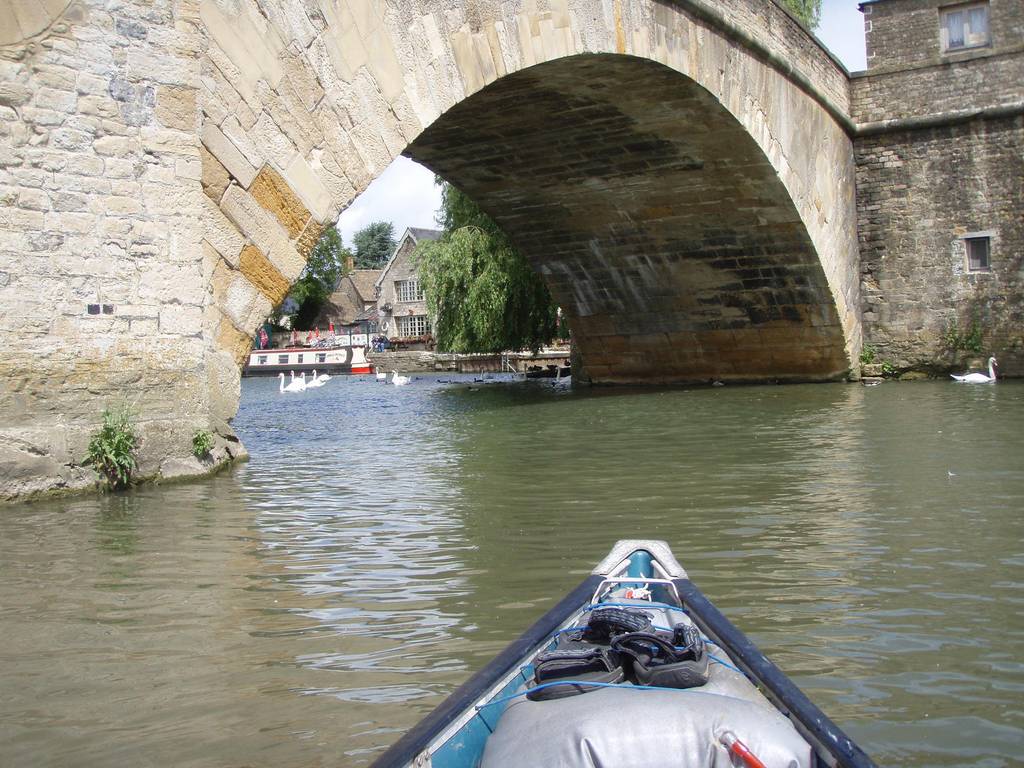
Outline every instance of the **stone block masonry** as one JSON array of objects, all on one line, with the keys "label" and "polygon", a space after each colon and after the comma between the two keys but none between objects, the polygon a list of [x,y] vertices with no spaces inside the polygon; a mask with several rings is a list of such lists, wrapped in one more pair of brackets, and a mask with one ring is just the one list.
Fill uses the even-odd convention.
[{"label": "stone block masonry", "polygon": [[[977,323],[984,341],[983,358],[992,353],[999,359],[1001,375],[1024,376],[1024,214],[1024,115],[870,137],[857,142],[863,313],[866,339],[898,367],[941,372],[980,354],[951,345],[948,332],[955,327],[962,333]],[[982,232],[991,238],[991,269],[973,272],[968,269],[965,235]]]},{"label": "stone block masonry", "polygon": [[[240,452],[226,424],[214,424],[215,402],[225,396],[210,387],[209,349],[202,329],[209,295],[201,247],[202,194],[198,183],[200,118],[196,99],[203,37],[188,3],[123,3],[115,10],[78,2],[35,22],[19,1],[12,16],[20,20],[17,32],[6,28],[0,51],[0,326],[8,340],[0,349],[0,497],[89,486],[96,474],[83,464],[88,436],[100,422],[102,408],[127,402],[136,412],[141,441],[139,475],[158,476],[168,460],[187,457],[195,429],[220,429],[219,458]],[[4,19],[12,18],[10,3],[4,3]]]},{"label": "stone block masonry", "polygon": [[[0,497],[89,487],[96,476],[83,462],[86,444],[106,405],[133,404],[142,434],[140,474],[151,478],[204,469],[186,462],[195,429],[216,430],[224,459],[240,450],[229,429],[239,398],[239,367],[257,325],[297,279],[319,234],[373,179],[442,117],[500,81],[544,64],[571,75],[573,62],[618,59],[626,69],[603,81],[611,86],[648,71],[708,106],[737,142],[717,142],[693,115],[686,125],[701,156],[685,157],[688,140],[659,95],[595,93],[575,102],[570,79],[550,88],[536,81],[507,112],[528,111],[534,98],[573,119],[573,144],[560,139],[557,120],[536,127],[528,149],[538,161],[502,192],[490,178],[475,178],[485,209],[516,197],[521,240],[535,232],[523,183],[570,168],[576,196],[553,187],[543,192],[556,205],[545,220],[557,225],[559,199],[571,200],[582,213],[567,240],[546,234],[554,256],[535,259],[589,341],[591,375],[600,380],[676,380],[692,375],[834,378],[852,367],[860,346],[859,289],[847,74],[778,4],[761,0],[656,2],[652,0],[542,0],[525,4],[451,0],[439,4],[400,1],[176,0],[59,3],[0,0],[0,56],[0,327],[7,339],[0,352]],[[697,172],[704,182],[701,239],[721,250],[716,265],[698,264],[696,240],[674,236],[671,223],[684,221],[672,189],[656,189],[658,141],[671,143],[676,183]],[[714,162],[730,173],[729,215],[742,219],[742,243],[715,229]],[[630,96],[632,113],[598,110],[588,135],[585,101],[604,102]],[[616,134],[637,140],[629,147],[605,145],[604,159],[580,149]],[[616,212],[613,202],[635,183],[645,205]],[[429,152],[459,171],[458,149],[446,155],[434,144]],[[501,175],[502,159],[493,150],[479,165]],[[652,116],[646,136],[628,124],[645,113]],[[704,294],[669,296],[690,280]],[[505,136],[497,124],[494,144],[506,155]],[[658,223],[654,236],[635,222]],[[759,351],[757,371],[744,366]]]},{"label": "stone block masonry", "polygon": [[[883,0],[864,5],[870,69],[851,79],[851,107],[860,131],[856,143],[859,236],[862,278],[862,317],[866,341],[894,366],[941,373],[993,354],[999,359],[1001,375],[1024,376],[1024,89],[1024,4],[1010,0],[993,0],[986,4],[991,39],[976,48],[943,49],[939,16],[946,6],[938,0]],[[989,265],[972,271],[967,251],[969,237],[987,238]],[[975,329],[981,333],[982,350],[965,349],[964,336]]]}]

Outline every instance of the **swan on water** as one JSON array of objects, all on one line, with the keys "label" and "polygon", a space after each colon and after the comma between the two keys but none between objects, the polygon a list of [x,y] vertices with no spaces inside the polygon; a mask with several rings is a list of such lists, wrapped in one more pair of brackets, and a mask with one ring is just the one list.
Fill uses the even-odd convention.
[{"label": "swan on water", "polygon": [[996,380],[995,368],[999,364],[994,356],[988,359],[988,365],[989,373],[987,376],[981,373],[951,374],[951,377],[958,382],[965,383],[994,383]]},{"label": "swan on water", "polygon": [[[321,385],[332,379],[333,377],[327,374],[322,374],[318,379]],[[316,378],[316,373],[314,369],[314,378]]]},{"label": "swan on water", "polygon": [[[317,377],[315,368],[312,373],[312,377],[310,381],[306,383],[306,388],[314,388],[323,386],[325,381]],[[303,373],[303,378],[305,375]]]},{"label": "swan on water", "polygon": [[392,384],[396,386],[406,385],[411,381],[410,377],[406,376],[399,375],[396,371],[392,370]]},{"label": "swan on water", "polygon": [[284,374],[282,371],[279,375],[280,383],[279,392],[300,392],[305,389],[305,385],[303,382],[294,380],[294,373],[293,376],[293,380],[286,386],[284,382]]},{"label": "swan on water", "polygon": [[386,381],[387,379],[387,373],[385,372],[377,371],[376,373],[376,377],[377,381]]}]

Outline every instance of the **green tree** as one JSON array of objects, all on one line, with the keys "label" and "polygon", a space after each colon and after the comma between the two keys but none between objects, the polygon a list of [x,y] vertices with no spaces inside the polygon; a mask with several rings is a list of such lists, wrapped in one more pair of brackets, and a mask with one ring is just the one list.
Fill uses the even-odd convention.
[{"label": "green tree", "polygon": [[326,228],[310,253],[305,267],[301,275],[292,288],[290,297],[299,304],[292,317],[292,327],[299,330],[309,330],[341,277],[346,273],[352,256],[344,246],[337,229],[333,225]]},{"label": "green tree", "polygon": [[821,0],[782,0],[784,5],[811,30],[816,29],[820,21],[821,5]]},{"label": "green tree", "polygon": [[556,308],[543,281],[490,217],[457,188],[438,179],[442,187],[442,207],[438,219],[444,230],[440,240],[422,242],[416,252],[419,274],[434,323],[434,334],[439,348],[446,351],[495,353],[507,350],[536,349],[552,340],[556,332]]},{"label": "green tree", "polygon": [[383,267],[395,249],[396,243],[393,226],[390,222],[378,221],[370,224],[355,233],[353,237],[353,243],[355,247],[355,263],[357,268],[364,269],[378,269]]}]

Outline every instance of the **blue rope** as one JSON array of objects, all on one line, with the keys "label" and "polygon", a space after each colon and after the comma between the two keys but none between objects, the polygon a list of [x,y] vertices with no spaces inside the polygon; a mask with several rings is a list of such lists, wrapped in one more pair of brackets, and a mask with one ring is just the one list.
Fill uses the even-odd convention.
[{"label": "blue rope", "polygon": [[642,610],[649,608],[657,608],[668,609],[685,613],[685,610],[679,607],[663,603],[654,602],[634,603],[613,603],[607,602],[605,603],[597,603],[586,606],[582,611],[586,612],[605,607],[609,607],[630,608]]},{"label": "blue rope", "polygon": [[708,656],[711,660],[727,668],[735,671],[741,674],[745,674],[740,669],[733,665],[709,653]]}]

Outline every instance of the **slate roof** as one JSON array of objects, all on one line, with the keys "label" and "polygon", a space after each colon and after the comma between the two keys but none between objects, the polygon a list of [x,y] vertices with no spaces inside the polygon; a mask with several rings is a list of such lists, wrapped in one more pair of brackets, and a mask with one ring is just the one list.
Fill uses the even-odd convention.
[{"label": "slate roof", "polygon": [[422,228],[415,228],[411,227],[406,230],[418,242],[424,240],[438,240],[441,236],[443,234],[441,230]]},{"label": "slate roof", "polygon": [[375,292],[375,284],[383,270],[365,269],[355,269],[348,275],[361,299],[366,302],[370,302],[375,301],[376,297]]},{"label": "slate roof", "polygon": [[[329,296],[316,321],[317,325],[325,325],[332,319],[341,324],[348,325],[361,319],[365,304],[371,304],[376,301],[375,282],[382,271],[361,269],[353,271],[340,279],[333,293]],[[375,303],[372,309],[376,313]]]}]

